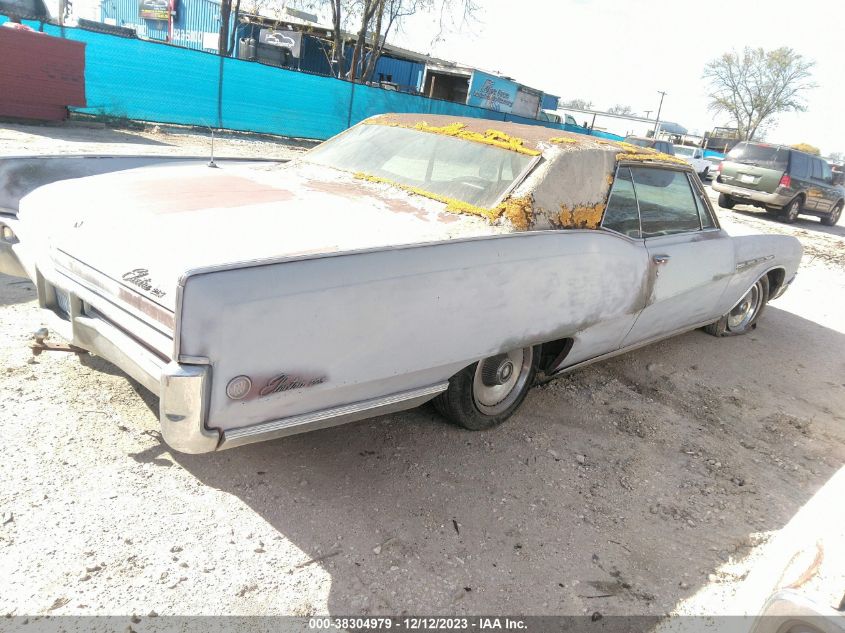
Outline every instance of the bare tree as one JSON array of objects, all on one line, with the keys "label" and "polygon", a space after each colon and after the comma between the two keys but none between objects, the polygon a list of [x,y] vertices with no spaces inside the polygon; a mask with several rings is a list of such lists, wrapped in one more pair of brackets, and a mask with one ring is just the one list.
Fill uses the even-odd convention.
[{"label": "bare tree", "polygon": [[842,163],[845,159],[845,152],[836,151],[838,152],[833,152],[829,154],[828,158],[832,161],[838,163]]},{"label": "bare tree", "polygon": [[734,120],[742,140],[751,140],[773,122],[776,115],[787,112],[807,110],[802,94],[815,86],[811,79],[811,71],[815,64],[790,48],[783,47],[769,51],[759,48],[746,48],[740,53],[735,51],[726,53],[708,63],[704,69],[703,78],[709,82],[711,90],[709,108],[715,112],[724,112]]},{"label": "bare tree", "polygon": [[[366,65],[361,76],[363,81],[367,82],[371,80],[377,64],[383,52],[386,41],[393,27],[400,25],[403,19],[416,13],[423,4],[424,0],[386,0],[386,4],[377,17],[375,30],[373,36],[373,44],[372,53],[368,56]],[[384,29],[382,34],[382,26],[384,22]],[[384,5],[385,0],[381,0]]]},{"label": "bare tree", "polygon": [[609,108],[607,112],[611,114],[626,115],[633,115],[633,110],[630,106],[626,105],[617,104]]},{"label": "bare tree", "polygon": [[345,74],[342,68],[338,69],[337,76],[345,76],[351,80],[363,82],[371,78],[391,30],[401,27],[403,19],[419,12],[440,12],[440,32],[437,37],[441,37],[447,26],[446,16],[453,16],[459,13],[462,17],[458,22],[462,25],[475,17],[480,7],[472,0],[321,0],[331,4],[334,34],[334,48],[336,54],[342,55],[343,43],[338,41],[345,20],[351,18],[356,20],[358,24],[356,40],[348,70]]},{"label": "bare tree", "polygon": [[588,110],[592,108],[593,104],[592,102],[584,99],[577,98],[564,102],[560,102],[559,105],[560,108],[568,108],[580,110]]}]

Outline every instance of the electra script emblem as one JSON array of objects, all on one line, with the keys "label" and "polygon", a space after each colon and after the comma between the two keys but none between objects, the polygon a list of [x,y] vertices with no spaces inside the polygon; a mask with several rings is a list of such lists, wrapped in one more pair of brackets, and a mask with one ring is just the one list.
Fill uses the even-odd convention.
[{"label": "electra script emblem", "polygon": [[324,375],[311,375],[288,373],[281,373],[270,379],[264,387],[260,391],[260,396],[266,396],[274,393],[278,393],[295,389],[311,387],[324,383],[328,377]]},{"label": "electra script emblem", "polygon": [[152,281],[149,276],[149,269],[137,268],[123,274],[122,279],[127,282],[134,285],[156,297],[161,297],[165,295],[165,291],[158,288],[154,287]]}]

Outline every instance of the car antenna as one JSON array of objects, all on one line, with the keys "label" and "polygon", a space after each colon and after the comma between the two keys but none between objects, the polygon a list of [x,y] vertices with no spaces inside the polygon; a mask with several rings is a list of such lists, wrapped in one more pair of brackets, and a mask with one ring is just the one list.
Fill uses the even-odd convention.
[{"label": "car antenna", "polygon": [[211,153],[210,160],[207,165],[208,167],[213,168],[218,168],[219,166],[215,163],[214,156],[214,129],[210,127],[211,135]]}]

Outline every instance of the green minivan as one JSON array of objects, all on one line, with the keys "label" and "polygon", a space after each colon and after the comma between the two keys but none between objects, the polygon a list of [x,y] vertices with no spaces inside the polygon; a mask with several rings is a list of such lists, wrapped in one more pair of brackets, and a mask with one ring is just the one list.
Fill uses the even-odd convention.
[{"label": "green minivan", "polygon": [[823,224],[831,226],[838,222],[845,204],[845,190],[842,186],[840,178],[835,178],[830,166],[826,161],[816,156],[784,146],[752,142],[740,142],[729,152],[719,168],[711,187],[719,193],[719,206],[730,209],[736,204],[748,204],[764,208],[769,212],[778,214],[784,222],[791,223],[801,214],[818,216]]}]

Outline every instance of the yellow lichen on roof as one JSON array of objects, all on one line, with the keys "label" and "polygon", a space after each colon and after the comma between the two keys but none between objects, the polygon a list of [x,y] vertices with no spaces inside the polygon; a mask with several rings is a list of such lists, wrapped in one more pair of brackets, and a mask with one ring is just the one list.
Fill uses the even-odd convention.
[{"label": "yellow lichen on roof", "polygon": [[596,229],[600,226],[605,208],[603,203],[598,203],[594,205],[578,205],[571,209],[565,205],[561,205],[561,210],[558,216],[558,222],[562,228],[587,229]]},{"label": "yellow lichen on roof", "polygon": [[687,162],[674,156],[657,152],[645,154],[643,153],[621,153],[617,154],[616,159],[618,161],[647,161],[666,162],[678,164],[687,166]]},{"label": "yellow lichen on roof", "polygon": [[537,156],[542,153],[538,150],[524,147],[524,140],[494,129],[488,129],[483,133],[467,130],[465,124],[458,122],[442,126],[432,126],[422,120],[413,125],[408,125],[398,122],[387,117],[381,116],[364,122],[368,124],[385,125],[393,127],[402,127],[430,133],[445,135],[469,141],[493,146],[531,156]]},{"label": "yellow lichen on roof", "polygon": [[496,208],[501,210],[502,214],[519,230],[527,230],[533,222],[533,201],[530,194],[523,197],[517,198],[510,198],[505,201]]},{"label": "yellow lichen on roof", "polygon": [[532,222],[533,206],[531,195],[519,198],[508,198],[496,207],[491,209],[470,204],[463,201],[437,194],[420,188],[407,185],[390,180],[359,172],[354,174],[355,178],[378,184],[384,184],[399,188],[411,194],[428,198],[444,204],[449,212],[483,217],[492,223],[504,216],[519,230],[527,230]]},{"label": "yellow lichen on roof", "polygon": [[577,144],[579,141],[575,139],[567,137],[553,137],[548,140],[554,144]]}]

